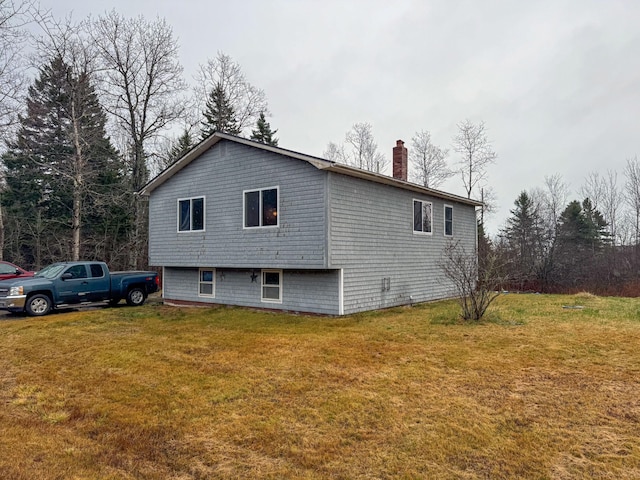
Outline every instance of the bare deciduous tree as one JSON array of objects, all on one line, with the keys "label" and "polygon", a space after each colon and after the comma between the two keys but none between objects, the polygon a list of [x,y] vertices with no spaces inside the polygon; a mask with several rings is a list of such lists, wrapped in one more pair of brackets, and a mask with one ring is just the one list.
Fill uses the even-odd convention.
[{"label": "bare deciduous tree", "polygon": [[333,142],[329,142],[326,149],[322,154],[325,159],[340,163],[347,163],[347,156],[345,152],[344,145],[339,145]]},{"label": "bare deciduous tree", "polygon": [[458,133],[453,139],[453,148],[461,156],[459,173],[460,172],[463,184],[469,198],[476,187],[481,185],[486,178],[488,165],[494,163],[497,157],[486,134],[484,121],[476,124],[467,119],[458,124]]},{"label": "bare deciduous tree", "polygon": [[208,60],[207,65],[201,65],[198,74],[196,75],[195,100],[199,112],[204,112],[206,101],[213,89],[217,86],[222,89],[232,108],[241,133],[246,133],[255,125],[261,113],[268,115],[269,110],[265,92],[249,83],[246,78],[239,64],[228,55],[218,51],[216,58]]},{"label": "bare deciduous tree", "polygon": [[372,125],[368,123],[356,123],[349,132],[346,133],[345,138],[346,143],[352,146],[352,150],[349,162],[352,166],[378,173],[382,171],[389,162],[387,158],[377,150],[377,145],[374,139],[372,131]]},{"label": "bare deciduous tree", "polygon": [[374,139],[372,131],[372,125],[368,123],[356,123],[352,127],[345,135],[345,143],[340,145],[330,142],[323,154],[327,159],[350,165],[365,170],[380,173],[386,168],[390,160],[378,151],[378,147]]},{"label": "bare deciduous tree", "polygon": [[73,155],[69,162],[62,162],[55,164],[43,159],[43,165],[36,155],[33,159],[44,168],[49,168],[57,175],[67,180],[71,186],[73,200],[71,221],[72,235],[71,259],[75,261],[80,260],[81,231],[82,227],[83,201],[91,187],[91,177],[97,173],[92,167],[88,146],[96,139],[88,138],[96,133],[84,127],[85,105],[94,91],[88,90],[89,83],[95,72],[94,60],[95,56],[91,43],[84,40],[80,34],[80,27],[68,20],[64,23],[44,19],[40,24],[46,35],[37,41],[37,54],[40,59],[47,59],[58,64],[66,73],[63,78],[64,88],[69,98],[69,105],[60,105],[71,124],[65,129],[73,149]]},{"label": "bare deciduous tree", "polygon": [[[97,51],[97,57],[102,66],[100,77],[105,107],[115,120],[117,125],[126,135],[129,142],[131,186],[134,192],[138,190],[148,181],[149,173],[147,162],[149,144],[175,121],[183,117],[187,105],[182,95],[186,87],[182,77],[183,70],[178,60],[178,45],[171,28],[164,19],[148,21],[142,17],[127,19],[112,10],[88,24],[89,33]],[[146,205],[138,195],[133,198],[134,226],[131,245],[131,267],[136,268],[143,255],[146,236]]]},{"label": "bare deciduous tree", "polygon": [[419,131],[411,138],[411,147],[409,150],[409,157],[414,167],[412,176],[415,182],[430,188],[438,188],[442,183],[455,174],[448,166],[446,160],[448,153],[448,149],[443,149],[433,144],[431,140],[431,134],[427,131]]},{"label": "bare deciduous tree", "polygon": [[585,179],[585,184],[581,187],[581,192],[584,197],[590,199],[594,208],[601,212],[606,222],[611,241],[614,244],[618,243],[618,219],[621,203],[623,203],[623,197],[617,185],[617,172],[608,169],[606,175],[602,175],[598,172],[590,172]]},{"label": "bare deciduous tree", "polygon": [[449,243],[445,248],[439,266],[447,278],[452,282],[456,289],[458,301],[462,310],[461,315],[464,320],[472,320],[477,321],[481,319],[492,302],[500,295],[501,287],[505,281],[500,275],[498,256],[492,252],[488,252],[479,260],[477,251],[466,249],[459,241]]},{"label": "bare deciduous tree", "polygon": [[634,244],[639,246],[640,242],[640,163],[637,157],[627,159],[625,170],[626,183],[625,184],[626,202],[630,211],[630,215],[633,220]]},{"label": "bare deciduous tree", "polygon": [[560,174],[556,174],[551,176],[545,176],[543,195],[541,199],[543,203],[543,210],[548,228],[555,230],[558,223],[561,212],[566,206],[569,193],[569,188],[562,178]]},{"label": "bare deciduous tree", "polygon": [[17,115],[21,108],[21,101],[24,91],[24,71],[27,66],[24,56],[24,48],[26,44],[26,34],[25,27],[32,21],[37,9],[34,1],[0,0],[0,131],[0,135],[6,134],[8,129],[15,125]]}]

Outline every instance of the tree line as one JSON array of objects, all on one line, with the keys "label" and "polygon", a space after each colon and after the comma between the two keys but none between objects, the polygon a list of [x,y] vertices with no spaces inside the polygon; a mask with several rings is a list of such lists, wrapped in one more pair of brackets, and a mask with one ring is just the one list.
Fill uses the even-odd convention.
[{"label": "tree line", "polygon": [[501,278],[509,278],[503,287],[520,291],[567,292],[589,291],[595,294],[636,296],[640,294],[640,163],[636,157],[627,160],[622,176],[610,169],[605,175],[595,172],[589,173],[578,193],[580,199],[570,199],[568,185],[557,175],[545,178],[544,186],[521,192],[517,198],[504,227],[494,239],[480,238],[480,245],[485,255],[499,258],[502,271]]},{"label": "tree line", "polygon": [[[190,95],[178,57],[178,46],[170,26],[163,19],[125,18],[114,11],[76,23],[59,22],[39,10],[36,3],[0,0],[0,132],[3,145],[0,196],[0,256],[34,270],[59,259],[97,258],[105,260],[114,268],[139,268],[146,265],[148,214],[146,200],[135,194],[152,176],[168,166],[214,131],[224,131],[274,145],[279,142],[267,119],[270,114],[265,93],[248,82],[238,64],[222,52],[201,66]],[[38,36],[28,36],[24,26],[37,24],[40,28]],[[178,138],[166,137],[179,124],[184,125]],[[31,39],[35,54],[29,56],[23,47]],[[27,72],[31,65],[37,70],[34,81],[29,82]]]}]

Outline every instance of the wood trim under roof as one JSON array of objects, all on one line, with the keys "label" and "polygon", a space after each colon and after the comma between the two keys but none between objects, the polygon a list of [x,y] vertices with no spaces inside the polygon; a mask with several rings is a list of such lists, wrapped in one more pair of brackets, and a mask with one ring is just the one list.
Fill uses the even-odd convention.
[{"label": "wood trim under roof", "polygon": [[438,190],[433,189],[385,175],[364,170],[316,157],[247,139],[219,132],[215,132],[209,137],[198,144],[177,161],[159,174],[138,191],[139,195],[148,195],[157,188],[221,140],[226,140],[305,161],[319,169],[346,175],[429,195],[473,206],[482,206],[482,202]]}]

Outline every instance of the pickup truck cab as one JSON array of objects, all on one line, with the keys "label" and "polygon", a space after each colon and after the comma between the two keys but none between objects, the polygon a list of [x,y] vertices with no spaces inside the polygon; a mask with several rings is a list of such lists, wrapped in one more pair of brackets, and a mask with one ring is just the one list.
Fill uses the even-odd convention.
[{"label": "pickup truck cab", "polygon": [[7,310],[14,313],[25,312],[31,316],[44,316],[54,308],[105,302],[115,306],[122,298],[130,305],[134,306],[143,304],[149,294],[158,290],[159,280],[156,272],[144,271],[110,272],[105,262],[59,262],[48,266],[36,273],[33,277],[0,281],[0,310]]}]

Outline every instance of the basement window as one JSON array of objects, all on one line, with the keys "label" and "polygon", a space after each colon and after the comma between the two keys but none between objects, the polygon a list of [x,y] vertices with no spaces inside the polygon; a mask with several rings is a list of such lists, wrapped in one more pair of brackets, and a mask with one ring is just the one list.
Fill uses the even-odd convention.
[{"label": "basement window", "polygon": [[414,233],[432,234],[432,204],[433,203],[419,200],[413,200],[413,229]]},{"label": "basement window", "polygon": [[282,303],[282,270],[262,270],[262,291],[261,300],[262,302],[277,303]]},{"label": "basement window", "polygon": [[215,297],[215,269],[207,268],[199,268],[199,296],[208,297]]}]

